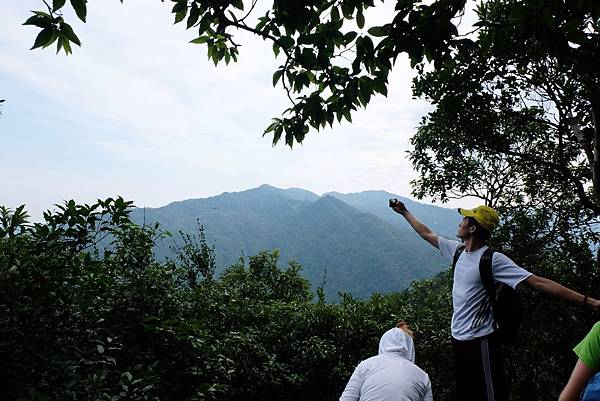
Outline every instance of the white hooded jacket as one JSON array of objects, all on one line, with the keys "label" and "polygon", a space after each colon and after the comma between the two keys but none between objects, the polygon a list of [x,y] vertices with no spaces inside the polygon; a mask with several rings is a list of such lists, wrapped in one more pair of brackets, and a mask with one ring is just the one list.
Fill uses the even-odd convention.
[{"label": "white hooded jacket", "polygon": [[394,328],[384,333],[379,344],[379,354],[363,361],[357,366],[339,400],[341,401],[433,401],[431,383],[427,374],[414,364],[415,357],[414,344],[412,337],[399,328]]}]

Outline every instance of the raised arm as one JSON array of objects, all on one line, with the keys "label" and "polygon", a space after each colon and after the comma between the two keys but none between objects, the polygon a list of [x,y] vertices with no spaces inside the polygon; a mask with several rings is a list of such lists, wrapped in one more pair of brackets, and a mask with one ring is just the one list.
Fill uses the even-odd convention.
[{"label": "raised arm", "polygon": [[437,248],[439,248],[438,241],[438,235],[421,222],[413,215],[409,212],[404,204],[400,200],[394,199],[390,201],[389,206],[396,212],[402,215],[416,232],[424,239],[432,245]]},{"label": "raised arm", "polygon": [[600,301],[583,295],[564,286],[552,280],[534,275],[532,275],[524,281],[526,284],[538,290],[545,292],[549,294],[572,302],[581,304],[596,311],[600,311]]}]

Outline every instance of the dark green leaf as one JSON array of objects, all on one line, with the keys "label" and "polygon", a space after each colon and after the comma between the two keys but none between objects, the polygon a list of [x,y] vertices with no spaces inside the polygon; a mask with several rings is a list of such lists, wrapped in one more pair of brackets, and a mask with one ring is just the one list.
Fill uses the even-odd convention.
[{"label": "dark green leaf", "polygon": [[39,15],[37,14],[32,16],[23,23],[23,25],[32,25],[37,26],[41,28],[47,28],[52,26],[52,18],[48,16],[44,15]]},{"label": "dark green leaf", "polygon": [[331,20],[335,22],[340,20],[340,15],[339,10],[337,6],[333,6],[332,8],[331,15]]},{"label": "dark green leaf", "polygon": [[273,74],[273,86],[275,87],[277,83],[282,76],[284,72],[284,70],[282,69],[278,70]]},{"label": "dark green leaf", "polygon": [[352,42],[358,35],[358,33],[354,31],[350,31],[344,35],[344,44],[346,45]]},{"label": "dark green leaf", "polygon": [[41,47],[45,45],[50,41],[51,41],[53,37],[54,31],[52,28],[44,28],[39,33],[36,38],[33,46],[30,50]]},{"label": "dark green leaf", "polygon": [[63,7],[66,2],[66,0],[53,0],[53,11],[55,11]]},{"label": "dark green leaf", "polygon": [[69,24],[62,22],[60,24],[60,28],[62,33],[67,39],[76,44],[81,47],[81,42],[77,36],[74,32],[72,28]]},{"label": "dark green leaf", "polygon": [[187,10],[187,1],[185,0],[181,1],[178,1],[174,6],[172,9],[172,13],[174,13],[176,14],[182,11]]},{"label": "dark green leaf", "polygon": [[208,42],[208,40],[211,38],[208,36],[202,36],[190,41],[190,43],[197,44],[202,44]]},{"label": "dark green leaf", "polygon": [[287,49],[291,48],[294,44],[295,42],[293,38],[289,36],[283,36],[285,37],[281,37],[278,41],[278,46],[279,44],[282,48]]},{"label": "dark green leaf", "polygon": [[232,5],[236,8],[240,10],[243,10],[244,8],[243,0],[232,0]]},{"label": "dark green leaf", "polygon": [[388,36],[392,27],[388,24],[383,26],[378,26],[370,28],[368,31],[369,34],[376,37],[381,37]]},{"label": "dark green leaf", "polygon": [[188,10],[182,10],[184,11],[177,12],[175,15],[175,19],[174,24],[176,24],[180,22],[186,17],[187,11]]},{"label": "dark green leaf", "polygon": [[41,47],[45,48],[48,47],[54,43],[59,37],[60,35],[58,31],[55,30],[54,29],[51,37],[50,40],[46,41],[48,42]]},{"label": "dark green leaf", "polygon": [[199,9],[194,5],[197,3],[193,3],[187,22],[187,27],[188,29],[195,25],[198,21],[201,14]]},{"label": "dark green leaf", "polygon": [[86,2],[87,4],[87,0],[70,0],[70,2],[78,17],[81,21],[86,22],[87,7]]},{"label": "dark green leaf", "polygon": [[343,112],[343,116],[347,121],[351,123],[352,121],[350,110],[346,109]]},{"label": "dark green leaf", "polygon": [[362,11],[358,10],[356,18],[357,26],[361,29],[364,27],[365,23],[365,19],[363,14]]},{"label": "dark green leaf", "polygon": [[62,45],[64,49],[66,54],[68,55],[72,53],[72,50],[68,39],[64,37],[60,37],[62,38],[58,39],[62,41]]}]

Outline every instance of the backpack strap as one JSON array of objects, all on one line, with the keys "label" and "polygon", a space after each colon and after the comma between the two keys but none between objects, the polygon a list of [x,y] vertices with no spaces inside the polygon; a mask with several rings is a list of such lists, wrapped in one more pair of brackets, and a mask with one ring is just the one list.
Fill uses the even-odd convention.
[{"label": "backpack strap", "polygon": [[458,260],[460,256],[465,249],[465,245],[463,243],[456,248],[455,253],[453,259],[452,267],[452,271],[454,274],[455,267]]},{"label": "backpack strap", "polygon": [[495,283],[493,279],[492,267],[492,263],[494,251],[488,247],[484,252],[480,260],[479,267],[480,277],[483,285],[487,293],[491,300],[492,304],[494,304],[496,300],[496,287]]}]

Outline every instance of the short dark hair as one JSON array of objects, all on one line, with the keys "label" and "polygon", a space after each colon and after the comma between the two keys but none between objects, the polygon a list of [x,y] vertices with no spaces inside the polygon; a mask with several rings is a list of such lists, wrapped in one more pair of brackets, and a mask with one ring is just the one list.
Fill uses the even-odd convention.
[{"label": "short dark hair", "polygon": [[475,237],[482,241],[488,241],[490,237],[490,232],[477,222],[474,217],[466,217],[468,221],[469,225],[471,225],[476,227],[474,234]]}]

